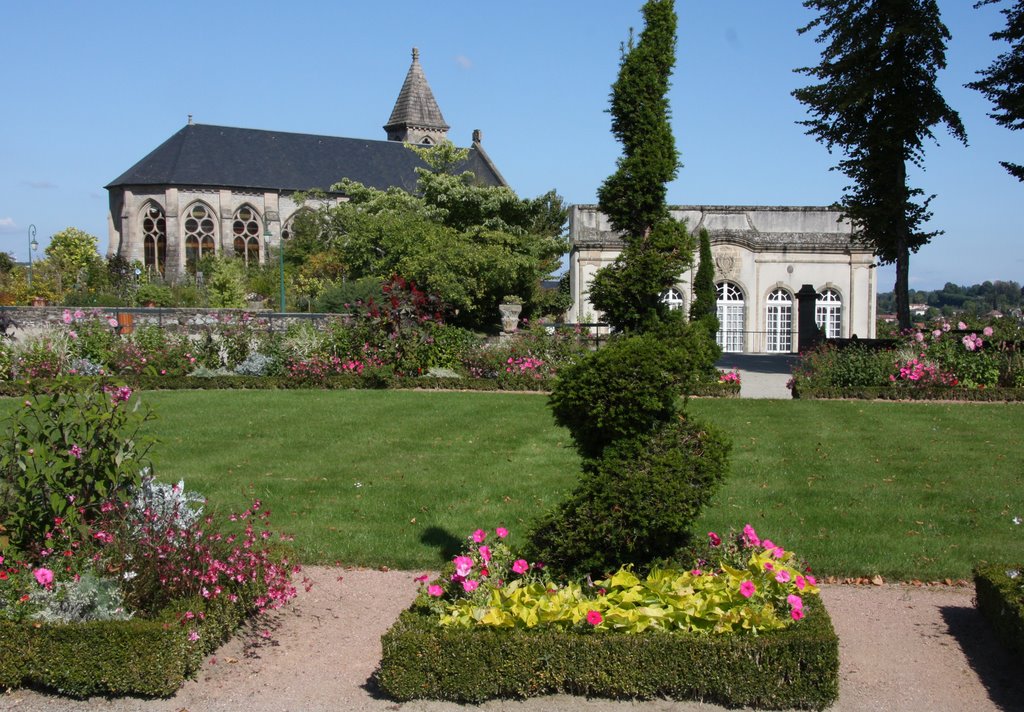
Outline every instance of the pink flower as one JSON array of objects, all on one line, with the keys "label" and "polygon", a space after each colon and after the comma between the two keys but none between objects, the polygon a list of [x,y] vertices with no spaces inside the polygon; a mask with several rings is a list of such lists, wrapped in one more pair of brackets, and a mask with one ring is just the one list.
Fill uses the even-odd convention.
[{"label": "pink flower", "polygon": [[744,597],[749,599],[756,591],[756,587],[754,583],[749,580],[745,580],[740,586],[740,592]]},{"label": "pink flower", "polygon": [[110,317],[112,318],[108,318],[108,325],[113,328],[118,326],[118,323],[116,318]]},{"label": "pink flower", "polygon": [[427,587],[427,591],[430,596],[435,597],[439,597],[443,595],[443,588],[439,585],[434,584]]},{"label": "pink flower", "polygon": [[703,573],[701,569],[700,568],[696,568],[690,571],[691,575],[698,577],[703,575]]},{"label": "pink flower", "polygon": [[798,621],[802,619],[805,615],[802,608],[800,609],[795,608],[791,610],[791,617],[794,621]]},{"label": "pink flower", "polygon": [[986,326],[983,330],[983,335],[987,337],[991,337],[993,335],[993,331],[992,327]]},{"label": "pink flower", "polygon": [[200,637],[197,631],[193,629],[189,632],[188,639],[193,642],[197,641]]},{"label": "pink flower", "polygon": [[743,531],[744,540],[747,546],[760,546],[760,540],[757,535],[756,532],[750,524],[745,524]]},{"label": "pink flower", "polygon": [[802,591],[805,587],[807,582],[805,578],[801,575],[797,575],[794,581],[797,588]]},{"label": "pink flower", "polygon": [[586,619],[589,624],[593,626],[600,625],[603,621],[603,617],[599,611],[594,610],[590,610],[587,614]]},{"label": "pink flower", "polygon": [[466,580],[462,582],[463,587],[466,592],[472,592],[476,590],[479,586],[479,582],[475,580]]},{"label": "pink flower", "polygon": [[943,332],[939,329],[935,329],[932,333],[932,336],[937,339],[937,338],[942,337],[941,336]]},{"label": "pink flower", "polygon": [[775,547],[772,551],[772,555],[777,559],[782,559],[785,553],[781,547]]},{"label": "pink flower", "polygon": [[418,577],[415,577],[414,581],[421,583],[425,582],[429,579],[429,575],[425,574]]},{"label": "pink flower", "polygon": [[791,594],[787,597],[787,601],[793,609],[803,609],[803,602],[801,597],[795,594]]},{"label": "pink flower", "polygon": [[957,328],[960,330],[965,330],[968,328],[966,324],[962,321],[958,321]]},{"label": "pink flower", "polygon": [[716,533],[712,532],[708,532],[708,536],[711,544],[714,548],[721,544],[721,539]]},{"label": "pink flower", "polygon": [[788,571],[784,569],[780,569],[775,576],[775,580],[780,583],[787,583],[792,579]]},{"label": "pink flower", "polygon": [[806,577],[806,581],[812,586],[816,585],[816,580],[814,576],[809,574]]},{"label": "pink flower", "polygon": [[45,568],[38,568],[32,573],[40,586],[48,587],[52,583],[54,576],[53,572],[49,569]]},{"label": "pink flower", "polygon": [[765,562],[764,567],[765,570],[770,571],[774,570],[774,565],[770,562]]},{"label": "pink flower", "polygon": [[63,322],[66,324],[70,324],[72,321],[72,316],[70,310],[65,309],[63,313]]},{"label": "pink flower", "polygon": [[769,539],[763,539],[760,545],[766,549],[775,549],[775,544]]},{"label": "pink flower", "polygon": [[481,529],[477,529],[472,535],[472,540],[476,543],[481,543],[485,540],[487,535],[485,531]]},{"label": "pink flower", "polygon": [[479,547],[479,551],[480,555],[484,562],[489,562],[491,559],[491,552],[488,546],[484,545]]},{"label": "pink flower", "polygon": [[919,343],[924,341],[924,336],[921,332],[917,332],[914,336],[915,341]]},{"label": "pink flower", "polygon": [[523,559],[518,559],[513,563],[512,568],[513,572],[518,574],[522,574],[526,573],[529,567],[528,562]]},{"label": "pink flower", "polygon": [[72,456],[77,459],[81,459],[82,454],[82,450],[77,444],[73,444],[71,448],[68,450],[68,454]]},{"label": "pink flower", "polygon": [[74,312],[74,318],[76,319],[80,319],[84,318],[85,314],[79,309]]},{"label": "pink flower", "polygon": [[507,529],[503,527],[499,527],[495,530],[497,536],[502,539],[506,538],[509,533]]},{"label": "pink flower", "polygon": [[472,558],[467,556],[458,556],[453,559],[456,569],[456,575],[463,577],[468,576],[473,567],[474,563]]}]

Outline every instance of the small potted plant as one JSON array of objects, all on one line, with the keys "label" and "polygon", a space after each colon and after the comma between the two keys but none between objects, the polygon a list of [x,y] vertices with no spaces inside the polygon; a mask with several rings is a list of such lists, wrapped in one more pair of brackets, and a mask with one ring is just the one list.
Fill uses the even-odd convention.
[{"label": "small potted plant", "polygon": [[522,298],[517,295],[506,295],[499,306],[502,323],[502,331],[505,333],[514,333],[518,327],[519,319],[522,309]]}]

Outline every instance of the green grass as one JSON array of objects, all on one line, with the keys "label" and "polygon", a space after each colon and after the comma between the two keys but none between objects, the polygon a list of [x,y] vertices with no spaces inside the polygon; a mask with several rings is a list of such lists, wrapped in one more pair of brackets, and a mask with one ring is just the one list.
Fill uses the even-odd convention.
[{"label": "green grass", "polygon": [[[543,395],[385,391],[197,391],[143,393],[160,417],[146,428],[162,441],[153,451],[157,473],[165,482],[183,479],[221,508],[240,507],[257,495],[274,511],[274,525],[296,535],[295,543],[303,562],[419,568],[438,567],[474,528],[504,525],[521,537],[532,518],[556,503],[575,480],[579,464],[566,432],[554,426]],[[692,411],[723,426],[733,437],[732,473],[695,529],[700,533],[752,523],[758,531],[806,557],[819,573],[843,576],[880,574],[895,579],[969,578],[973,564],[1017,557],[1024,547],[1024,527],[1012,524],[1013,516],[1024,516],[1024,404],[968,404],[710,399],[691,402]]]}]

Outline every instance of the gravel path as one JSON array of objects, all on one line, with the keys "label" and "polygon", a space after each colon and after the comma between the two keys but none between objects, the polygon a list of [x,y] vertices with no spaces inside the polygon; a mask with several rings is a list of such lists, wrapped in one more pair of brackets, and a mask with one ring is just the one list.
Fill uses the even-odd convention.
[{"label": "gravel path", "polygon": [[[0,709],[33,712],[191,712],[221,711],[272,712],[364,711],[447,712],[470,709],[534,712],[553,710],[672,712],[710,712],[724,709],[714,705],[665,700],[621,702],[557,696],[521,701],[495,701],[474,707],[425,700],[400,704],[382,697],[371,682],[380,654],[380,637],[416,594],[415,573],[309,567],[305,572],[316,584],[269,624],[229,641],[173,698],[156,700],[94,698],[78,701],[28,690],[17,690],[0,695]],[[977,712],[1024,709],[1024,681],[1020,663],[999,647],[972,604],[973,589],[961,587],[855,586],[827,585],[822,595],[841,640],[841,690],[836,712],[886,711]],[[272,644],[259,636],[260,629],[273,629]]]}]

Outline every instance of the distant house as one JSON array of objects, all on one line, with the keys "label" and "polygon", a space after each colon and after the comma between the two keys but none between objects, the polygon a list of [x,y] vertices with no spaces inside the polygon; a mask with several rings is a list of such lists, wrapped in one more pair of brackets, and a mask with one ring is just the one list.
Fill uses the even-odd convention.
[{"label": "distant house", "polygon": [[913,316],[924,316],[927,312],[930,307],[926,304],[910,304],[909,307],[910,314]]},{"label": "distant house", "polygon": [[[816,322],[829,338],[848,337],[875,338],[876,273],[872,251],[855,240],[851,226],[834,208],[787,206],[675,206],[670,212],[695,232],[703,228],[710,233],[718,296],[719,344],[726,352],[787,353],[797,351],[796,294],[804,285],[810,285],[817,291]],[[600,322],[601,314],[590,304],[588,286],[597,270],[612,263],[624,247],[621,239],[595,205],[573,207],[570,216],[570,287],[575,303],[566,318],[572,322]],[[693,297],[692,287],[696,266],[679,277],[677,284],[663,295],[664,301],[674,308],[688,310]]]},{"label": "distant house", "polygon": [[[423,72],[417,50],[413,48],[412,63],[385,128],[387,140],[348,138],[196,124],[192,121],[106,186],[109,193],[109,254],[119,254],[172,281],[194,271],[198,260],[207,254],[234,255],[251,264],[265,262],[268,247],[276,247],[290,235],[293,220],[303,206],[294,199],[295,192],[317,190],[326,192],[326,198],[310,204],[342,201],[346,197],[329,189],[345,177],[379,189],[397,187],[411,191],[417,186],[415,168],[424,164],[404,143],[428,146],[446,140],[448,128]],[[478,181],[488,185],[507,185],[480,144],[480,132],[475,130],[468,158],[460,169],[473,171]]]}]

